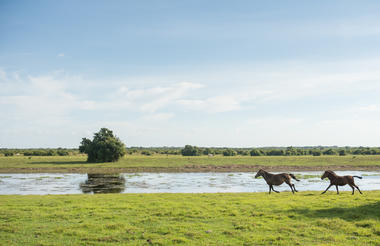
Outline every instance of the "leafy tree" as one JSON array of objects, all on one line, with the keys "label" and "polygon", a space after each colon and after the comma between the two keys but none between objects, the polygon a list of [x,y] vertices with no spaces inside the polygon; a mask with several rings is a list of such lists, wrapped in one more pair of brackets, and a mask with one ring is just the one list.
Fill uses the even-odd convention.
[{"label": "leafy tree", "polygon": [[223,155],[226,156],[236,156],[237,154],[237,152],[235,150],[231,149],[226,149],[223,151]]},{"label": "leafy tree", "polygon": [[250,155],[253,156],[259,156],[263,155],[260,150],[256,149],[252,149],[250,152]]},{"label": "leafy tree", "polygon": [[325,151],[322,153],[325,155],[336,155],[336,151],[332,149],[329,149]]},{"label": "leafy tree", "polygon": [[204,156],[205,155],[214,154],[214,151],[213,150],[209,148],[205,148],[203,151]]},{"label": "leafy tree", "polygon": [[340,157],[341,156],[345,156],[346,154],[346,150],[344,149],[342,149],[338,151]]},{"label": "leafy tree", "polygon": [[143,150],[141,153],[143,155],[150,156],[154,153],[148,150]]},{"label": "leafy tree", "polygon": [[297,155],[297,151],[294,147],[290,146],[291,147],[287,147],[285,154],[286,155],[288,156]]},{"label": "leafy tree", "polygon": [[357,149],[353,151],[353,154],[356,155],[363,154],[361,149]]},{"label": "leafy tree", "polygon": [[94,134],[94,137],[92,141],[86,138],[83,138],[80,146],[79,147],[79,152],[88,154],[87,162],[110,162],[117,161],[118,159],[126,154],[126,149],[124,144],[120,140],[120,139],[113,135],[112,131],[106,128],[101,128],[99,132]]},{"label": "leafy tree", "polygon": [[313,156],[321,156],[321,154],[322,154],[320,150],[313,150],[312,153]]},{"label": "leafy tree", "polygon": [[250,154],[248,150],[240,150],[242,151],[238,151],[239,156],[240,155],[247,156]]},{"label": "leafy tree", "polygon": [[268,156],[282,156],[286,153],[282,150],[280,149],[273,149],[269,151],[266,153]]},{"label": "leafy tree", "polygon": [[8,156],[12,156],[15,154],[13,152],[9,151],[3,153],[5,154],[3,155]]},{"label": "leafy tree", "polygon": [[200,149],[198,147],[189,145],[186,145],[181,151],[181,152],[183,156],[199,156],[201,153]]},{"label": "leafy tree", "polygon": [[67,150],[61,149],[60,148],[57,150],[57,154],[60,156],[65,156],[69,155],[69,152]]}]

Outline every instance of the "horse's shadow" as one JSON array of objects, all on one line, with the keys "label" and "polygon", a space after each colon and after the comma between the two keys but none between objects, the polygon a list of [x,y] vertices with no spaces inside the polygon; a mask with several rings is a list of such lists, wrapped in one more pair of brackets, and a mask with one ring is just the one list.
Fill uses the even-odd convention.
[{"label": "horse's shadow", "polygon": [[359,206],[345,208],[341,208],[337,207],[325,209],[318,209],[314,210],[308,209],[292,209],[292,212],[298,213],[303,215],[307,217],[318,218],[339,218],[348,221],[355,221],[369,219],[380,219],[380,201]]}]

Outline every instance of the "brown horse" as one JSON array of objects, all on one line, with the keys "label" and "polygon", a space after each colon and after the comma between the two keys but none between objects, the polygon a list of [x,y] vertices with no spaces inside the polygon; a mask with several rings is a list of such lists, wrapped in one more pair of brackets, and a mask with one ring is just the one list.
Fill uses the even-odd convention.
[{"label": "brown horse", "polygon": [[271,193],[271,189],[272,190],[277,193],[279,193],[279,191],[275,191],[273,188],[273,185],[279,186],[280,185],[284,183],[284,182],[288,184],[291,189],[292,192],[298,192],[295,187],[294,184],[291,183],[291,178],[295,179],[295,180],[299,181],[293,174],[287,173],[276,174],[272,174],[263,170],[264,169],[260,169],[255,176],[255,178],[259,178],[257,177],[262,176],[265,180],[269,186],[269,194]]},{"label": "brown horse", "polygon": [[324,192],[321,193],[323,194],[333,185],[335,185],[336,186],[337,194],[339,194],[338,186],[343,186],[347,184],[352,188],[352,195],[354,195],[354,188],[357,188],[361,195],[362,193],[357,185],[355,185],[354,181],[354,177],[362,179],[362,177],[358,176],[348,176],[350,175],[344,176],[339,176],[335,174],[336,173],[330,170],[326,170],[328,171],[325,171],[321,178],[322,180],[327,177],[330,181],[330,184]]}]

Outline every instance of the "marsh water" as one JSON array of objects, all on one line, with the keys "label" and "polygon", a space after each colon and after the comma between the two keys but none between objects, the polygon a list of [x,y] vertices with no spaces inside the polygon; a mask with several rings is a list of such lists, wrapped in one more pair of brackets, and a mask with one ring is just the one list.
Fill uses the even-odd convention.
[{"label": "marsh water", "polygon": [[[229,192],[264,192],[268,191],[268,186],[262,178],[256,179],[253,176],[257,173],[237,172],[231,173],[133,173],[111,174],[77,174],[47,173],[13,174],[0,174],[0,194],[19,194],[23,195],[32,194],[44,195],[49,194],[77,194],[88,193],[92,194],[101,193],[206,193]],[[322,172],[293,172],[301,181],[293,181],[299,191],[322,191],[328,186],[329,182],[327,179],[321,181]],[[364,179],[355,179],[356,184],[363,190],[375,190],[380,189],[380,172],[358,171],[341,171],[336,173],[339,175],[353,175],[362,176]],[[285,184],[275,188],[279,191],[290,191],[289,187]],[[340,191],[352,191],[349,186],[340,187]],[[335,191],[334,186],[330,190]]]}]

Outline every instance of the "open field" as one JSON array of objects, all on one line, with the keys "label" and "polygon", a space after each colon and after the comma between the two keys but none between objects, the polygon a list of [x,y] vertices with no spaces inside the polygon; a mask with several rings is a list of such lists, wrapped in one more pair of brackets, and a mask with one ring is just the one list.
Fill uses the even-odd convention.
[{"label": "open field", "polygon": [[56,172],[82,173],[93,172],[100,172],[104,173],[117,172],[211,172],[250,171],[256,171],[260,168],[264,168],[271,171],[305,171],[330,169],[337,170],[372,170],[376,171],[380,170],[380,155],[340,156],[257,156],[253,157],[249,156],[235,156],[231,157],[219,156],[210,157],[206,156],[189,157],[168,155],[155,155],[151,156],[137,155],[128,155],[117,162],[109,163],[87,163],[85,155],[75,155],[73,156],[60,156],[26,157],[22,156],[4,157],[0,157],[0,173]]},{"label": "open field", "polygon": [[349,191],[337,196],[334,191],[321,196],[318,192],[302,192],[292,195],[289,191],[278,194],[254,193],[181,194],[67,195],[29,196],[0,196],[0,245],[103,245],[107,243],[111,245],[127,244],[132,245],[170,245],[174,244],[203,245],[368,245],[380,245],[380,191],[370,191],[352,196]]}]

